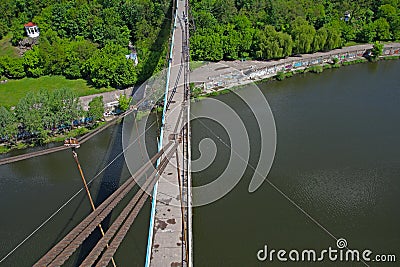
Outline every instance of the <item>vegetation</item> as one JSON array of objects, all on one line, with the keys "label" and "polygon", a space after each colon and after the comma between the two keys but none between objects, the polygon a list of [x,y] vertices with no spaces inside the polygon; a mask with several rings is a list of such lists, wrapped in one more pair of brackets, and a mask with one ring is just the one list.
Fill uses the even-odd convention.
[{"label": "vegetation", "polygon": [[77,96],[71,89],[58,89],[53,91],[43,90],[36,92],[30,92],[20,100],[17,106],[12,110],[4,107],[0,107],[0,141],[10,146],[18,145],[17,141],[21,140],[30,141],[34,141],[34,143],[40,143],[54,141],[59,141],[59,138],[80,135],[88,132],[88,129],[82,128],[73,128],[81,125],[91,127],[87,122],[97,121],[103,117],[104,107],[102,97],[95,97],[89,104],[89,110],[86,114],[82,109]]},{"label": "vegetation", "polygon": [[[8,46],[8,51],[0,54],[0,74],[13,79],[27,77],[40,77],[46,75],[62,75],[71,79],[83,78],[89,81],[96,87],[108,87],[123,88],[133,85],[139,80],[143,80],[162,67],[165,60],[163,53],[166,51],[170,28],[171,1],[163,0],[152,1],[136,0],[129,1],[117,0],[100,0],[96,1],[78,0],[68,0],[62,1],[50,0],[38,1],[18,0],[1,0],[0,5],[0,39],[5,37],[0,46],[7,45],[11,42],[17,46],[25,36],[23,24],[32,21],[37,24],[40,29],[40,37],[38,43],[20,57]],[[136,67],[132,61],[125,58],[128,53],[128,45],[130,40],[137,51],[139,63]]]},{"label": "vegetation", "polygon": [[80,118],[82,111],[78,99],[71,90],[63,89],[52,91],[40,91],[36,93],[30,92],[23,98],[19,102],[14,111],[9,110],[4,107],[0,107],[0,127],[1,125],[0,137],[4,140],[10,143],[15,143],[19,138],[35,136],[42,140],[51,132],[55,130],[61,125],[67,124],[72,125],[72,121]]},{"label": "vegetation", "polygon": [[101,88],[97,89],[90,85],[84,79],[69,80],[62,76],[44,76],[39,78],[25,78],[18,80],[8,80],[6,83],[0,84],[0,106],[4,106],[9,108],[18,104],[18,101],[26,95],[28,91],[33,92],[37,92],[41,90],[53,91],[59,88],[66,88],[71,89],[78,97],[82,96],[110,91],[114,88]]},{"label": "vegetation", "polygon": [[119,103],[118,108],[123,112],[124,112],[128,110],[131,102],[132,101],[132,97],[128,97],[125,95],[121,95],[118,100],[118,105]]},{"label": "vegetation", "polygon": [[312,66],[309,68],[308,69],[309,72],[318,73],[322,73],[324,69],[323,66],[319,65],[315,65],[317,66]]},{"label": "vegetation", "polygon": [[371,53],[372,51],[372,54],[369,59],[372,61],[374,61],[378,60],[379,56],[381,56],[383,53],[383,49],[384,45],[381,43],[376,42],[373,47]]},{"label": "vegetation", "polygon": [[295,54],[330,50],[341,47],[349,43],[355,44],[376,41],[400,40],[400,0],[363,0],[359,1],[347,0],[252,0],[245,1],[223,0],[191,0],[191,7],[196,29],[191,35],[191,56],[193,60],[205,60],[218,61],[223,59],[232,60],[250,57],[263,60],[267,59],[280,58]]},{"label": "vegetation", "polygon": [[99,97],[94,97],[89,103],[88,117],[94,118],[92,119],[96,121],[103,118],[104,111],[105,111],[104,107],[103,96],[97,96]]},{"label": "vegetation", "polygon": [[17,57],[18,57],[18,52],[17,48],[13,47],[11,43],[11,41],[12,35],[10,34],[1,39],[0,42],[0,57],[4,56]]}]

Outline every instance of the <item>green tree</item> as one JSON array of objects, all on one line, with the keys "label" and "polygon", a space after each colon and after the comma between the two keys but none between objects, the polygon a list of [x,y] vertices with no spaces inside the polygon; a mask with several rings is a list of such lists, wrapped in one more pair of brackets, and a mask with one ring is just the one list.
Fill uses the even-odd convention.
[{"label": "green tree", "polygon": [[230,24],[228,24],[223,36],[221,37],[224,54],[224,58],[231,60],[234,60],[239,58],[239,52],[241,40],[241,37],[239,33],[234,29],[234,25]]},{"label": "green tree", "polygon": [[15,114],[4,107],[2,105],[0,108],[0,137],[6,138],[9,142],[13,141],[14,139],[16,142],[18,131],[18,123],[16,119]]},{"label": "green tree", "polygon": [[341,32],[337,25],[331,25],[326,27],[327,29],[327,37],[326,42],[324,48],[324,50],[330,50],[341,47],[343,42],[341,36]]},{"label": "green tree", "polygon": [[220,34],[217,32],[207,31],[200,31],[195,33],[191,39],[191,55],[193,60],[201,60],[218,61],[223,59],[223,47]]},{"label": "green tree", "polygon": [[316,31],[316,32],[313,43],[313,50],[316,51],[320,51],[325,49],[326,41],[327,43],[328,34],[328,30],[324,27],[323,27]]},{"label": "green tree", "polygon": [[357,36],[358,41],[364,42],[365,43],[369,43],[373,41],[375,39],[376,35],[375,25],[372,23],[368,23],[370,24],[365,24],[358,33]]},{"label": "green tree", "polygon": [[97,96],[99,97],[94,97],[89,103],[89,107],[88,111],[87,116],[92,118],[94,120],[92,121],[97,121],[103,118],[104,111],[104,107],[103,96]]},{"label": "green tree", "polygon": [[128,110],[132,99],[132,97],[128,97],[124,94],[125,95],[120,95],[119,99],[118,97],[119,109],[121,109],[124,113],[124,111]]},{"label": "green tree", "polygon": [[130,86],[134,84],[137,80],[137,74],[133,62],[125,58],[124,49],[120,46],[113,44],[108,44],[103,48],[95,52],[92,57],[85,62],[83,66],[83,71],[94,85],[98,87],[104,87],[111,86],[119,88]]},{"label": "green tree", "polygon": [[39,101],[39,97],[32,92],[28,92],[26,96],[20,100],[16,108],[16,112],[18,120],[20,121],[25,129],[26,130],[31,133],[43,133],[43,119],[46,107],[45,104]]},{"label": "green tree", "polygon": [[276,31],[272,26],[269,25],[265,27],[264,31],[258,30],[257,29],[254,35],[253,46],[254,55],[258,58],[263,59],[280,58],[291,55],[293,43],[291,38],[288,34]]},{"label": "green tree", "polygon": [[391,38],[390,28],[389,24],[386,20],[385,18],[380,18],[375,21],[374,20],[374,25],[376,33],[376,38],[379,40],[390,40]]},{"label": "green tree", "polygon": [[35,46],[30,50],[29,50],[25,53],[23,57],[25,69],[28,76],[33,77],[38,77],[44,74],[45,71],[42,64],[42,60],[40,56],[40,50],[39,46]]},{"label": "green tree", "polygon": [[56,89],[50,96],[50,100],[49,102],[50,108],[50,112],[52,119],[51,121],[53,126],[57,126],[61,124],[72,124],[73,120],[80,118],[82,115],[82,109],[80,104],[79,99],[75,93],[71,89],[67,88]]},{"label": "green tree", "polygon": [[383,53],[383,49],[384,45],[382,43],[376,42],[375,43],[373,47],[371,53],[372,51],[372,56],[369,58],[373,61],[377,61],[375,60],[379,59],[379,55],[380,57]]},{"label": "green tree", "polygon": [[400,39],[400,1],[394,0],[392,1],[383,1],[383,5],[380,6],[378,10],[378,16],[381,18],[385,18],[389,24],[390,25],[390,29],[393,39],[398,40]]},{"label": "green tree", "polygon": [[0,57],[0,65],[3,70],[3,74],[8,77],[11,78],[21,78],[25,77],[26,74],[24,70],[23,59],[24,58],[13,58],[9,56],[2,56],[4,57]]},{"label": "green tree", "polygon": [[294,42],[294,47],[295,53],[308,53],[312,52],[312,45],[316,32],[313,26],[308,23],[304,18],[300,17],[299,17],[294,21],[293,25],[294,24],[291,34]]}]

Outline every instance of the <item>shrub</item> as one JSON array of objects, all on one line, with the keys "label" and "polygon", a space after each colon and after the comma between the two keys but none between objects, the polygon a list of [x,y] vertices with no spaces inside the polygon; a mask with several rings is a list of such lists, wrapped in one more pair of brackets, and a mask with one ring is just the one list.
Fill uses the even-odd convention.
[{"label": "shrub", "polygon": [[0,58],[0,72],[6,76],[10,78],[22,78],[26,76],[25,69],[24,71],[23,59],[21,58],[12,58],[8,56],[5,56]]},{"label": "shrub", "polygon": [[309,68],[309,71],[315,73],[322,73],[324,68],[322,67],[324,66],[319,65],[317,66],[313,66]]},{"label": "shrub", "polygon": [[280,71],[279,71],[276,76],[275,76],[278,81],[281,81],[285,79],[285,77],[286,77],[284,72]]},{"label": "shrub", "polygon": [[285,77],[289,78],[293,76],[293,72],[287,72],[285,75]]}]

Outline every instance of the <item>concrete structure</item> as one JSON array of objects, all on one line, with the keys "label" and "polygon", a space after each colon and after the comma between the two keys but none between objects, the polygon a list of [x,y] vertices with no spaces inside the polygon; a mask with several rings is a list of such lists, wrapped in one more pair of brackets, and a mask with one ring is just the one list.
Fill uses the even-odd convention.
[{"label": "concrete structure", "polygon": [[[312,66],[325,64],[332,61],[336,58],[341,62],[350,61],[360,59],[374,47],[370,44],[359,45],[341,48],[326,52],[318,52],[310,54],[306,54],[296,57],[290,57],[278,60],[260,61],[248,60],[250,61],[223,61],[216,63],[209,63],[201,67],[194,70],[191,74],[191,80],[204,88],[204,92],[211,92],[222,89],[226,89],[235,86],[257,81],[275,76],[279,72],[283,72],[300,70]],[[384,45],[383,56],[400,55],[400,43],[390,43]]]}]

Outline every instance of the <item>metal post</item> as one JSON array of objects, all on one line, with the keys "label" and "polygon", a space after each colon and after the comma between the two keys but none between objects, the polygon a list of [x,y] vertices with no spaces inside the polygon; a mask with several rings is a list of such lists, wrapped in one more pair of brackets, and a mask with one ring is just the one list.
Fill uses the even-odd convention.
[{"label": "metal post", "polygon": [[[80,173],[88,198],[93,211],[97,210],[96,209],[88,187],[81,167],[79,162],[77,152],[76,154],[75,148],[72,148],[73,157],[74,157],[76,164],[77,162],[78,169]],[[103,237],[105,234],[105,233],[100,223],[98,226],[100,231]],[[111,258],[112,263],[114,267],[116,267],[116,264],[114,258]],[[107,243],[107,249],[109,245]]]}]

